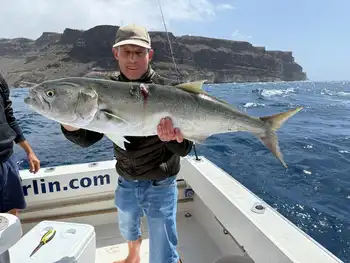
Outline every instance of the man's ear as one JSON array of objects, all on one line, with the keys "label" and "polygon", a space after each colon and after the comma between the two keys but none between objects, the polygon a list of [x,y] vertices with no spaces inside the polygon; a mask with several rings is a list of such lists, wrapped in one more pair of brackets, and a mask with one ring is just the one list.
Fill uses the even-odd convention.
[{"label": "man's ear", "polygon": [[112,47],[112,52],[116,60],[118,60],[118,49],[114,47]]},{"label": "man's ear", "polygon": [[149,52],[148,57],[149,55],[149,60],[152,60],[154,54],[154,50],[152,49],[150,49]]}]

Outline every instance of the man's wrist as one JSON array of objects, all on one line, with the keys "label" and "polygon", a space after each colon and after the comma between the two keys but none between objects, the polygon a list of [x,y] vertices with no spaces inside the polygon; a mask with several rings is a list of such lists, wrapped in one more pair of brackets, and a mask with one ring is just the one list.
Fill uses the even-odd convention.
[{"label": "man's wrist", "polygon": [[32,154],[34,154],[34,152],[30,146],[27,140],[25,140],[19,143],[19,144],[23,149],[26,153],[27,155]]}]

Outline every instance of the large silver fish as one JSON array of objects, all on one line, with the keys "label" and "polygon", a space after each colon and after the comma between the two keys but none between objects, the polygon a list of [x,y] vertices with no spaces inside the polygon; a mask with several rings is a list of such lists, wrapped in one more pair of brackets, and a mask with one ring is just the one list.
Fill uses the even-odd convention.
[{"label": "large silver fish", "polygon": [[210,95],[202,89],[202,84],[206,81],[200,81],[185,83],[175,86],[165,86],[161,85],[126,82],[119,82],[110,80],[90,78],[72,77],[46,81],[37,85],[30,90],[28,97],[24,99],[25,104],[30,105],[32,109],[42,115],[59,123],[102,133],[108,137],[116,144],[124,149],[125,136],[148,136],[157,134],[157,126],[161,118],[169,116],[172,120],[174,127],[179,128],[185,138],[201,144],[205,139],[214,134],[241,131],[250,132],[259,138],[266,147],[270,149],[280,162],[287,167],[279,148],[276,132],[288,118],[300,111],[303,107],[300,107],[270,116],[260,117],[253,117],[238,111],[229,104]]}]

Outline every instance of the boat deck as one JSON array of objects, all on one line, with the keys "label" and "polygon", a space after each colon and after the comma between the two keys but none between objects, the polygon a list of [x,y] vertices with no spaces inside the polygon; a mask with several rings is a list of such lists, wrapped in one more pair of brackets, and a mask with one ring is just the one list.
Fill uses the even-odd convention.
[{"label": "boat deck", "polygon": [[[221,261],[215,263],[263,263],[267,262],[274,263],[307,263],[311,262],[334,263],[342,261],[336,257],[267,204],[260,199],[232,177],[202,156],[199,162],[190,158],[182,159],[182,171],[178,178],[178,188],[179,192],[177,217],[179,241],[178,248],[183,263],[212,263],[226,255],[234,255],[235,259]],[[127,244],[118,232],[117,213],[114,202],[115,183],[118,177],[115,168],[115,161],[106,161],[93,165],[89,163],[56,167],[47,174],[30,175],[28,171],[22,171],[21,176],[26,189],[33,190],[27,197],[29,205],[20,215],[24,234],[43,220],[60,221],[88,224],[95,227],[96,241],[96,256],[93,260],[88,253],[89,260],[83,259],[87,262],[108,263],[125,259],[128,252]],[[149,252],[147,225],[143,217],[143,243],[141,249],[142,263],[149,262],[148,256]],[[41,187],[46,183],[46,189],[54,189],[50,192],[38,194],[33,189],[38,187],[38,182],[42,182]],[[91,182],[91,187],[82,187],[78,190],[69,188],[72,182],[84,185]],[[54,191],[56,186],[64,191]],[[185,216],[189,211],[190,217]],[[21,260],[15,262],[25,262]]]},{"label": "boat deck", "polygon": [[[179,239],[178,251],[179,251],[183,263],[211,263],[223,255],[216,244],[197,221],[195,216],[185,217],[185,212],[179,212],[177,218],[177,223]],[[96,263],[111,263],[115,261],[123,259],[127,256],[128,250],[127,244],[121,236],[119,232],[117,223],[113,224],[109,224],[99,225],[95,227],[97,242],[96,259]],[[141,249],[141,263],[149,263],[148,253],[149,249],[147,226],[147,223],[143,218],[142,223],[143,241]]]}]

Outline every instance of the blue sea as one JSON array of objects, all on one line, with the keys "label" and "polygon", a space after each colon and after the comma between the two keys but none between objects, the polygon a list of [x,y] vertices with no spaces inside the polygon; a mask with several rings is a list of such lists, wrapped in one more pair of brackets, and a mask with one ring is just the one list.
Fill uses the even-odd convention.
[{"label": "blue sea", "polygon": [[[203,155],[215,163],[272,206],[325,247],[345,262],[350,262],[350,92],[350,82],[283,82],[279,83],[261,83],[206,85],[204,90],[235,105],[241,110],[253,116],[264,116],[284,111],[299,106],[304,106],[303,110],[288,120],[278,132],[280,147],[288,167],[287,171],[260,141],[250,134],[242,132],[212,136],[202,145],[197,145],[198,154]],[[13,89],[11,93],[15,114],[27,138],[41,161],[42,167],[113,159],[113,152],[111,143],[107,138],[89,148],[83,149],[66,140],[62,135],[58,124],[30,111],[23,102],[27,89]],[[17,145],[15,150],[21,169],[28,169],[28,164],[22,150]]]}]

